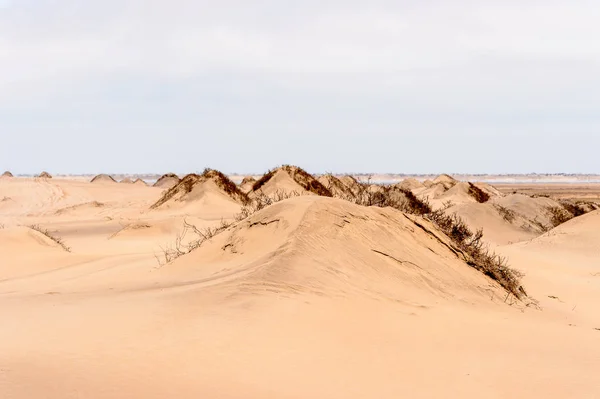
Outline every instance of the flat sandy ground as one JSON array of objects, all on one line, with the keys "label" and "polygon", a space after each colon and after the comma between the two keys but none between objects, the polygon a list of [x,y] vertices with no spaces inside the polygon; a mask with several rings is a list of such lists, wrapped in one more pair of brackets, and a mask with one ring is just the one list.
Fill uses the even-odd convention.
[{"label": "flat sandy ground", "polygon": [[493,185],[502,192],[507,194],[515,192],[531,195],[546,195],[552,198],[561,199],[590,200],[600,204],[600,183],[589,183],[585,184],[579,183],[547,183],[533,184],[529,183],[507,184],[502,183]]},{"label": "flat sandy ground", "polygon": [[[523,282],[531,300],[519,303],[492,281],[462,262],[444,245],[444,240],[418,226],[412,219],[394,210],[361,207],[339,200],[308,196],[283,201],[226,230],[199,249],[164,266],[161,249],[172,246],[186,221],[200,227],[214,226],[238,213],[240,205],[208,189],[195,202],[150,209],[163,192],[158,188],[112,183],[93,184],[78,180],[2,178],[0,188],[0,399],[59,398],[572,398],[600,398],[600,211],[574,219],[535,239],[499,247],[513,267],[526,273]],[[70,252],[28,226],[36,224],[63,240]],[[581,186],[576,196],[599,191]],[[542,188],[562,194],[564,186]]]}]

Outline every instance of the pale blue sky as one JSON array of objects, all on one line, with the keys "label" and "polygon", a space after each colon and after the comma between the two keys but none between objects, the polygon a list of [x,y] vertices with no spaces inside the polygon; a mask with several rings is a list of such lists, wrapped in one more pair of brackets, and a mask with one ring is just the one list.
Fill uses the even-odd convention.
[{"label": "pale blue sky", "polygon": [[600,1],[466,1],[286,1],[100,0],[0,0],[0,170],[9,169],[16,173],[35,173],[45,169],[52,173],[187,172],[212,167],[228,172],[260,172],[282,163],[295,163],[311,171],[426,173],[451,172],[492,173],[567,172],[600,172]]}]

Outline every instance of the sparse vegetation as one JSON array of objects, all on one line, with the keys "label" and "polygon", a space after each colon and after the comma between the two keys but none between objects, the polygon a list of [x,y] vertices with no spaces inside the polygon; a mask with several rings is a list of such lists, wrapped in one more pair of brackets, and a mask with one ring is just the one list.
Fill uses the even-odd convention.
[{"label": "sparse vegetation", "polygon": [[[496,281],[505,289],[518,299],[527,295],[520,283],[521,273],[509,267],[506,259],[489,250],[483,243],[483,229],[473,233],[462,219],[455,214],[446,214],[446,207],[434,211],[427,201],[419,199],[410,190],[394,189],[387,186],[381,191],[376,192],[371,196],[367,196],[367,201],[360,199],[354,202],[365,205],[384,207],[389,206],[404,212],[420,216],[430,221],[449,237],[460,252],[464,253],[468,264]],[[400,191],[404,196],[405,200],[390,195],[395,191]]]},{"label": "sparse vegetation", "polygon": [[589,210],[585,208],[585,207],[578,203],[574,203],[566,201],[564,201],[560,203],[565,209],[573,215],[573,217],[577,217],[585,214],[589,212]]},{"label": "sparse vegetation", "polygon": [[494,204],[494,207],[506,222],[511,223],[515,220],[516,216],[516,213],[508,208],[499,204]]},{"label": "sparse vegetation", "polygon": [[474,198],[477,202],[481,203],[485,203],[486,202],[490,199],[490,195],[488,194],[472,183],[469,182],[469,188],[468,192],[470,196]]},{"label": "sparse vegetation", "polygon": [[575,216],[570,212],[563,206],[551,206],[546,209],[550,216],[550,220],[552,227],[556,227],[572,219]]},{"label": "sparse vegetation", "polygon": [[44,235],[53,241],[60,246],[67,252],[71,252],[71,249],[64,242],[61,237],[57,236],[53,234],[48,230],[44,229],[40,226],[36,224],[28,227]]},{"label": "sparse vegetation", "polygon": [[[233,224],[246,219],[255,213],[277,202],[301,195],[296,192],[291,192],[277,191],[273,196],[269,196],[262,194],[258,195],[250,202],[243,206],[240,212],[234,216],[233,221],[226,221],[222,219],[219,226],[215,227],[200,228],[184,220],[184,225],[182,230],[176,237],[175,242],[171,245],[165,247],[161,247],[162,256],[154,255],[160,267],[169,263],[182,256],[198,248],[216,235],[226,230]],[[185,239],[191,232],[195,237],[186,244],[184,244]]]}]

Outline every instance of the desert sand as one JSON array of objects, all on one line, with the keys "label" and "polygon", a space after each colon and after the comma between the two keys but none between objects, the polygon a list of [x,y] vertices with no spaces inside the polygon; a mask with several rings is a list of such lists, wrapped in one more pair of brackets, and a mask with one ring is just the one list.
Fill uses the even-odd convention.
[{"label": "desert sand", "polygon": [[[77,179],[4,177],[0,180],[0,398],[449,398],[600,398],[600,210],[586,209],[586,213],[555,226],[550,208],[564,206],[563,199],[581,200],[581,195],[542,196],[465,181],[444,174],[425,183],[412,179],[397,183],[397,189],[374,185],[363,190],[354,177],[306,176],[296,168],[278,168],[266,178],[247,179],[240,190],[216,172],[182,177],[167,175],[157,184],[113,184],[107,177],[102,184]],[[522,283],[527,296],[512,296],[496,281],[470,266],[450,238],[427,219],[389,206],[362,206],[347,199],[362,194],[375,202],[385,192],[400,202],[410,198],[409,192],[445,212],[458,214],[471,229],[483,228],[485,242],[524,275]],[[163,255],[194,239],[186,224],[202,232],[220,230],[196,248],[167,262]],[[244,217],[237,216],[251,204],[272,196],[282,199]]]}]

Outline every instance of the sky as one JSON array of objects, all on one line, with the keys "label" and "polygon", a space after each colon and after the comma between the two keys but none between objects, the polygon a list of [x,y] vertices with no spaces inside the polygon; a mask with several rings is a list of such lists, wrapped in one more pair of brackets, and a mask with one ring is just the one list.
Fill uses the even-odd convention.
[{"label": "sky", "polygon": [[210,167],[230,173],[259,173],[281,164],[297,164],[311,172],[468,173],[600,173],[600,1],[501,0],[397,0],[393,1],[319,0],[219,0],[0,0],[0,169],[25,174],[47,170],[51,173],[186,173]]}]

